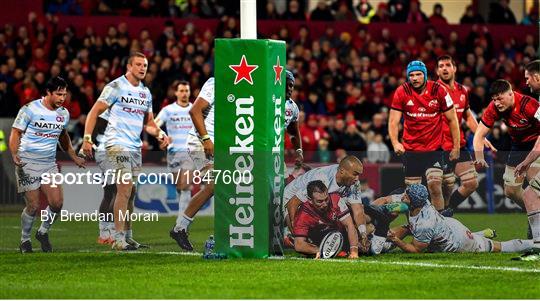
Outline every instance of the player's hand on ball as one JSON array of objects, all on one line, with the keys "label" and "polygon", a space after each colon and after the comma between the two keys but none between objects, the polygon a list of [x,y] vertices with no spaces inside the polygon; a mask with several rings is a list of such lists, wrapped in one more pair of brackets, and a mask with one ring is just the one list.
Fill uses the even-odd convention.
[{"label": "player's hand on ball", "polygon": [[454,161],[458,159],[460,154],[460,150],[459,148],[456,148],[452,149],[452,150],[449,155],[449,159],[452,161]]},{"label": "player's hand on ball", "polygon": [[390,230],[389,230],[387,234],[387,238],[391,241],[394,242],[398,240],[398,239],[394,231]]},{"label": "player's hand on ball", "polygon": [[366,233],[364,233],[359,235],[359,252],[364,253],[368,253],[370,245],[369,246],[369,241]]},{"label": "player's hand on ball", "polygon": [[394,148],[394,152],[395,150],[396,155],[400,156],[405,153],[405,149],[403,145],[404,144],[398,143],[393,146]]},{"label": "player's hand on ball", "polygon": [[203,144],[204,151],[207,156],[209,156],[213,157],[214,155],[214,145],[210,138],[209,140],[204,141]]}]

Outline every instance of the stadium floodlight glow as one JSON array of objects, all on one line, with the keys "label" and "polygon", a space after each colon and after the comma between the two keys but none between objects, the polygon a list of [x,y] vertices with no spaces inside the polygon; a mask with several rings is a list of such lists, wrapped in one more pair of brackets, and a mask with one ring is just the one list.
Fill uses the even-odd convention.
[{"label": "stadium floodlight glow", "polygon": [[257,21],[256,4],[256,0],[240,0],[240,35],[241,39],[257,39]]}]

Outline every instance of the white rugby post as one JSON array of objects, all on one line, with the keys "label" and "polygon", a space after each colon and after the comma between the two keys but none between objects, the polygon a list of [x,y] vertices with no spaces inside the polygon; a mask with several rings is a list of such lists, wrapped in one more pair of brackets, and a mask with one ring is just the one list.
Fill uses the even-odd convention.
[{"label": "white rugby post", "polygon": [[257,39],[257,17],[256,0],[240,0],[240,35],[241,39]]}]

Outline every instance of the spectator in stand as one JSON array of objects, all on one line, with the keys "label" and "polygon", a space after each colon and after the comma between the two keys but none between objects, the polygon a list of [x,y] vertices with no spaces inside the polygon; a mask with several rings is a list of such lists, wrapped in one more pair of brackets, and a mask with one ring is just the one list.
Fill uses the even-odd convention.
[{"label": "spectator in stand", "polygon": [[366,156],[365,152],[367,151],[367,146],[366,142],[362,137],[356,125],[356,121],[352,120],[347,123],[347,126],[343,140],[342,146],[348,153],[353,154],[360,158],[365,158]]},{"label": "spectator in stand", "polygon": [[411,0],[410,3],[409,12],[407,16],[406,22],[410,24],[413,23],[425,23],[429,20],[425,14],[421,9],[419,0]]},{"label": "spectator in stand", "polygon": [[431,24],[439,26],[448,24],[447,20],[446,19],[443,15],[443,7],[440,3],[436,3],[433,8],[433,14],[430,16],[429,21]]},{"label": "spectator in stand", "polygon": [[352,13],[347,4],[346,1],[339,1],[337,4],[337,8],[335,11],[334,17],[336,21],[348,21],[356,19],[354,13]]},{"label": "spectator in stand", "polygon": [[306,18],[305,13],[300,9],[300,5],[298,1],[296,0],[292,0],[289,2],[288,9],[284,15],[284,19],[287,20],[305,20]]},{"label": "spectator in stand", "polygon": [[484,18],[478,13],[473,5],[468,5],[464,14],[461,18],[460,20],[460,24],[481,24],[485,23]]},{"label": "spectator in stand", "polygon": [[377,23],[390,22],[390,18],[388,10],[388,6],[386,3],[382,2],[378,4],[377,9],[375,15],[371,18],[370,22],[373,23]]},{"label": "spectator in stand", "polygon": [[371,19],[375,14],[375,10],[367,0],[361,0],[358,4],[354,6],[354,12],[356,15],[358,21],[362,24],[369,24]]},{"label": "spectator in stand", "polygon": [[516,19],[514,14],[509,7],[509,0],[499,0],[499,3],[495,2],[490,4],[489,23],[498,24],[516,24]]},{"label": "spectator in stand", "polygon": [[368,144],[367,153],[367,158],[368,162],[375,163],[388,163],[390,160],[390,151],[387,145],[383,141],[383,136],[377,132],[374,137],[373,141]]},{"label": "spectator in stand", "polygon": [[328,6],[325,0],[319,0],[317,4],[317,6],[311,13],[310,19],[314,21],[333,21],[334,19],[332,12]]},{"label": "spectator in stand", "polygon": [[150,0],[141,0],[138,6],[135,7],[131,12],[131,16],[144,17],[153,16],[157,16],[158,12],[156,8],[154,3]]},{"label": "spectator in stand", "polygon": [[390,18],[392,22],[402,23],[407,21],[408,16],[409,12],[409,0],[390,0],[388,3],[389,10],[390,14]]},{"label": "spectator in stand", "polygon": [[263,19],[270,20],[274,20],[281,19],[281,15],[276,11],[276,7],[274,2],[272,1],[268,1],[265,6],[265,8],[262,14],[261,18]]},{"label": "spectator in stand", "polygon": [[530,12],[526,15],[524,17],[521,23],[523,25],[534,25],[538,24],[539,20],[539,5],[538,1],[534,1],[534,4],[529,11]]}]

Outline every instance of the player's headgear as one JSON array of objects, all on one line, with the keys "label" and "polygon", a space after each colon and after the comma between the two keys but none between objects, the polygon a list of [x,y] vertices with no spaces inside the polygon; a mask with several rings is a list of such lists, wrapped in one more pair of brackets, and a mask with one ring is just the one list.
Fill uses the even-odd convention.
[{"label": "player's headgear", "polygon": [[421,208],[421,207],[425,206],[428,201],[429,195],[427,188],[424,185],[420,184],[411,184],[413,185],[409,185],[406,189],[405,192],[409,198],[410,202],[410,205],[411,209]]},{"label": "player's headgear", "polygon": [[286,79],[292,82],[293,83],[295,82],[295,78],[293,73],[291,71],[287,70],[286,71]]},{"label": "player's headgear", "polygon": [[407,66],[407,79],[409,75],[409,74],[414,71],[421,71],[424,75],[424,83],[426,83],[428,77],[427,76],[427,70],[426,66],[422,61],[416,60],[415,61],[411,61]]}]

